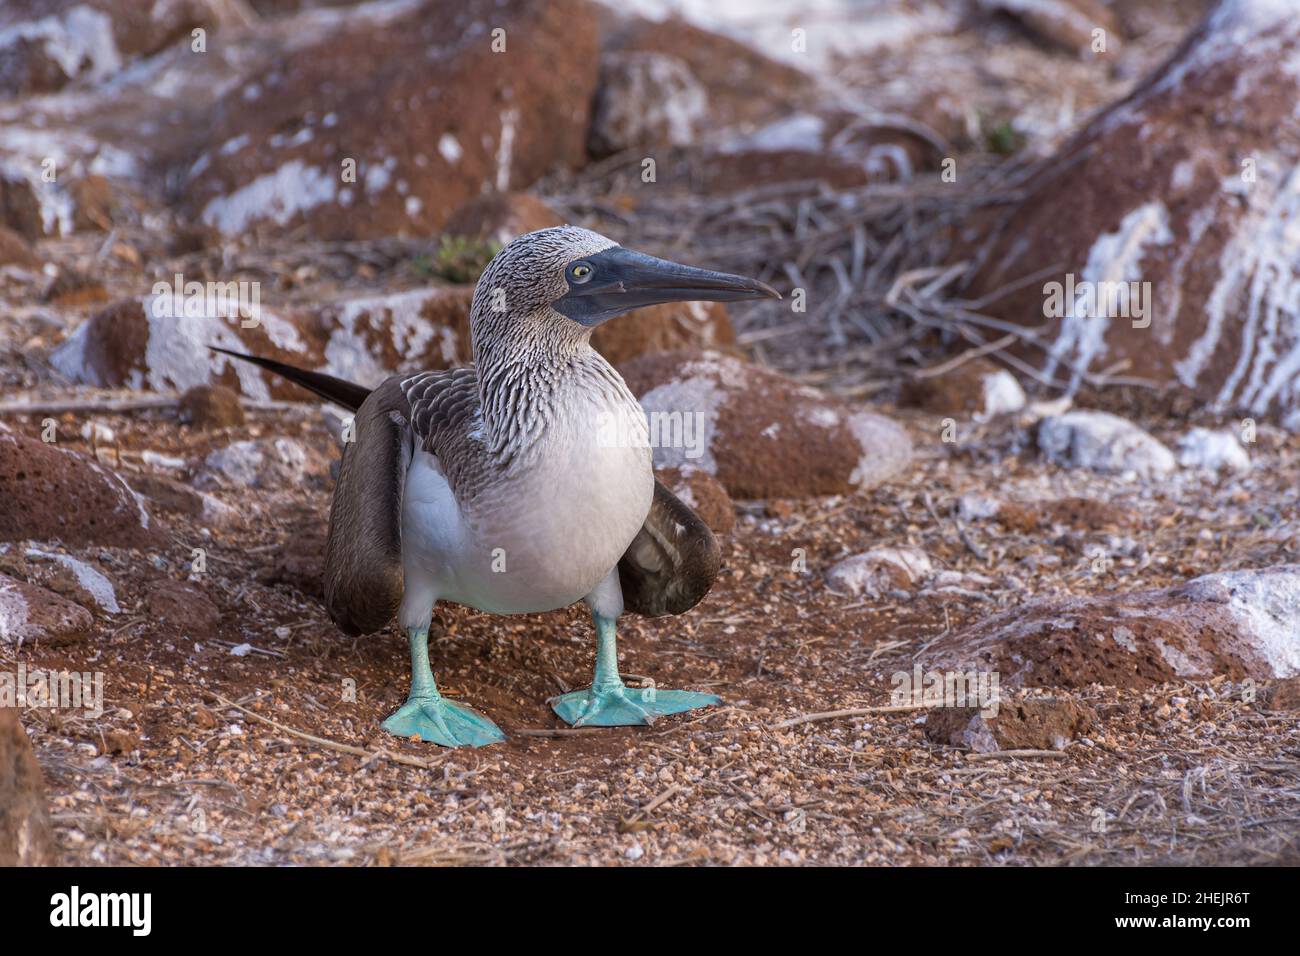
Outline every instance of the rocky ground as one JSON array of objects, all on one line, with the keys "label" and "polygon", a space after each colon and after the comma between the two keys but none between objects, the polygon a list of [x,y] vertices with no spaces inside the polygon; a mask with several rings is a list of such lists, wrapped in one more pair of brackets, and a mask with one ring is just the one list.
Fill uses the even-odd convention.
[{"label": "rocky ground", "polygon": [[[1230,177],[1244,140],[1271,131],[1257,167],[1283,170],[1300,158],[1300,138],[1270,98],[1243,117],[1268,62],[1293,53],[1300,40],[1274,29],[1267,56],[1225,57],[1225,35],[1247,52],[1270,3],[1226,1],[1195,40],[1200,5],[1053,3],[1025,18],[1014,4],[871,4],[850,23],[809,18],[810,63],[786,48],[798,17],[715,22],[683,3],[697,25],[617,16],[607,7],[460,6],[455,28],[425,35],[426,3],[173,3],[135,20],[101,0],[50,25],[16,4],[0,35],[0,385],[0,674],[62,669],[103,674],[103,715],[37,706],[1,714],[0,861],[67,863],[1143,864],[1300,863],[1300,512],[1300,449],[1287,382],[1290,180],[1201,202],[1210,179]],[[595,341],[651,411],[688,411],[707,423],[699,448],[658,450],[663,476],[718,532],[725,568],[711,595],[684,617],[623,620],[620,647],[628,680],[720,693],[724,706],[637,729],[567,730],[545,700],[589,681],[594,638],[581,608],[504,620],[452,605],[437,609],[431,655],[445,693],[490,714],[510,740],[482,751],[446,751],[384,736],[377,723],[404,699],[409,665],[399,632],[344,639],[320,606],[320,569],[341,417],[268,378],[210,358],[207,343],[245,348],[372,383],[391,370],[466,362],[468,288],[496,242],[567,219],[673,258],[760,275],[810,307],[659,307],[603,328]],[[1153,277],[1174,331],[1154,339],[1039,324],[1013,278],[1062,262],[1093,277]],[[260,321],[232,309],[168,316],[154,286],[183,279],[258,282]],[[998,714],[895,694],[904,675],[997,675]],[[542,37],[501,75],[475,44],[499,15],[511,38]],[[394,43],[438,50],[434,78],[395,68]],[[520,87],[545,56],[564,59],[540,87]],[[115,25],[111,57],[93,37],[99,10]],[[1116,45],[1099,57],[1081,23],[1103,26]],[[333,164],[357,158],[360,182],[335,182]],[[209,31],[205,60],[183,41],[196,27]],[[958,160],[960,192],[941,178],[948,157]],[[38,173],[50,155],[63,173],[47,184]],[[1134,147],[1134,115],[1156,132]],[[1069,206],[1069,187],[1106,199]]]}]

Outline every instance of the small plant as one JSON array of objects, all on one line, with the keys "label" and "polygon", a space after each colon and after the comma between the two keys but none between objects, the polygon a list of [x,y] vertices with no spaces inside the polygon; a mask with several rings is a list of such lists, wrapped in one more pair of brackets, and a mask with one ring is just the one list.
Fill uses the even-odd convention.
[{"label": "small plant", "polygon": [[999,155],[1008,156],[1018,152],[1025,144],[1026,138],[1021,132],[1017,131],[1010,120],[1005,120],[995,124],[986,119],[983,125],[983,131],[988,150]]},{"label": "small plant", "polygon": [[455,283],[470,283],[475,281],[489,262],[501,248],[501,244],[493,240],[476,239],[457,235],[443,235],[431,264],[425,259],[414,264],[421,271],[429,270],[440,277]]}]

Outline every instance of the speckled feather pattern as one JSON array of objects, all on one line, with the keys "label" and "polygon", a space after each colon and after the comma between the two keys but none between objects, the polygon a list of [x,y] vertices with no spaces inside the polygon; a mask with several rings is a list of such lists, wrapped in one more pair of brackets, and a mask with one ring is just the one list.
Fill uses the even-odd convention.
[{"label": "speckled feather pattern", "polygon": [[[494,259],[478,282],[470,314],[476,366],[391,377],[371,394],[357,415],[357,441],[346,449],[333,509],[327,563],[327,599],[333,615],[353,633],[381,628],[400,605],[403,622],[426,616],[435,600],[452,600],[500,613],[550,609],[582,599],[618,566],[628,609],[650,614],[683,611],[706,593],[717,571],[717,546],[706,526],[653,478],[648,448],[609,448],[595,436],[604,415],[645,422],[640,407],[616,371],[589,346],[590,331],[549,307],[565,292],[564,266],[614,245],[609,239],[582,229],[561,226],[519,238]],[[420,495],[454,503],[445,508],[402,508],[412,469],[419,470]],[[507,554],[511,574],[485,573],[492,554]],[[393,487],[395,494],[373,495],[375,486]]]}]

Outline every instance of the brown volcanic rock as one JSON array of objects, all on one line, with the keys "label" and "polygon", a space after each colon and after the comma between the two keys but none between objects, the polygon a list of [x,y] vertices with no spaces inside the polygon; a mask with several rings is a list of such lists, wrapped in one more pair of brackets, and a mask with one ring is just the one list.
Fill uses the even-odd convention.
[{"label": "brown volcanic rock", "polygon": [[1107,51],[1113,50],[1111,45],[1118,42],[1118,23],[1115,14],[1099,0],[1038,0],[1028,4],[1020,0],[979,0],[979,6],[986,11],[1007,15],[1019,21],[1029,33],[1043,41],[1047,45],[1070,53],[1083,54],[1091,51],[1093,30],[1101,28],[1106,31]]},{"label": "brown volcanic rock", "polygon": [[73,381],[103,387],[182,391],[202,385],[221,385],[249,398],[304,400],[308,393],[276,376],[208,349],[210,344],[240,352],[261,355],[301,367],[322,370],[372,387],[393,372],[407,368],[438,369],[469,361],[468,308],[472,290],[467,287],[436,287],[346,299],[311,310],[279,310],[262,306],[255,327],[243,328],[252,319],[235,315],[233,309],[214,309],[201,316],[181,316],[169,296],[119,301],[91,317],[51,353],[50,364]]},{"label": "brown volcanic rock", "polygon": [[[210,149],[183,162],[177,197],[200,220],[230,235],[291,232],[303,228],[318,239],[426,234],[441,227],[448,214],[464,201],[487,190],[504,191],[531,183],[554,168],[581,165],[597,67],[595,15],[586,0],[534,4],[519,0],[426,0],[410,8],[372,5],[322,36],[299,40],[285,32],[279,67],[257,81],[256,108],[250,110],[247,87],[235,87],[216,105],[211,121]],[[344,181],[345,160],[355,160],[356,182]],[[495,30],[504,30],[505,52],[493,52]]]},{"label": "brown volcanic rock", "polygon": [[85,608],[47,589],[0,573],[0,643],[29,643],[35,641],[57,645],[75,642],[85,637],[93,625],[93,615]]},{"label": "brown volcanic rock", "polygon": [[181,422],[199,430],[212,430],[239,426],[245,423],[245,414],[238,395],[230,389],[220,385],[200,385],[187,390],[181,397],[178,411]]},{"label": "brown volcanic rock", "polygon": [[535,231],[564,224],[562,218],[542,200],[528,193],[513,192],[509,193],[492,193],[472,199],[457,208],[447,220],[443,230],[444,236],[462,236],[469,239],[495,242],[503,246],[518,236]]},{"label": "brown volcanic rock", "polygon": [[855,410],[815,389],[804,387],[782,375],[715,352],[681,351],[646,355],[619,369],[649,415],[656,468],[693,465],[715,476],[731,495],[742,498],[795,497],[840,493],[875,484],[901,471],[910,460],[913,446],[905,430],[881,415]]},{"label": "brown volcanic rock", "polygon": [[68,192],[73,204],[73,228],[77,231],[107,231],[112,228],[115,203],[113,185],[104,177],[92,174],[81,177],[69,184]]},{"label": "brown volcanic rock", "polygon": [[1300,675],[1269,683],[1260,690],[1257,700],[1260,709],[1279,711],[1300,711]]},{"label": "brown volcanic rock", "polygon": [[1057,500],[1025,502],[1004,502],[998,508],[994,516],[997,521],[1009,530],[1024,533],[1050,529],[1059,525],[1079,530],[1096,531],[1105,530],[1116,531],[1130,529],[1136,526],[1138,518],[1133,511],[1110,502],[1080,497],[1069,497]]},{"label": "brown volcanic rock", "polygon": [[[1046,372],[1079,382],[1061,360],[1096,370],[1126,361],[1125,374],[1176,384],[1219,407],[1288,413],[1300,422],[1300,305],[1300,234],[1293,226],[1300,213],[1300,113],[1300,73],[1289,66],[1300,54],[1300,16],[1273,0],[1222,0],[1172,59],[1121,102],[1104,111],[1022,186],[1025,196],[1002,220],[969,230],[970,248],[954,250],[961,257],[979,247],[985,251],[968,293],[983,297],[1008,288],[984,309],[1008,320],[1039,326],[1049,297],[1045,283],[1090,282],[1150,282],[1149,328],[1138,328],[1116,308],[1101,309],[1098,317],[1059,318],[1045,340],[1054,344],[1053,359],[1032,353]],[[1012,288],[1019,279],[1051,270],[1033,284]]]},{"label": "brown volcanic rock", "polygon": [[40,202],[31,184],[25,179],[15,176],[0,175],[0,225],[12,230],[30,242],[45,235],[44,223]]},{"label": "brown volcanic rock", "polygon": [[707,122],[708,95],[686,63],[678,57],[662,53],[630,51],[603,55],[601,59],[599,84],[589,139],[591,155],[601,157],[636,147],[650,149],[661,146],[686,146],[692,144]]},{"label": "brown volcanic rock", "polygon": [[137,0],[6,0],[0,22],[0,96],[52,92],[80,78],[98,79],[116,73],[129,59],[154,53],[183,38],[188,40],[194,27],[210,29],[233,17],[230,4],[205,0],[171,0],[152,4]]},{"label": "brown volcanic rock", "polygon": [[658,471],[655,476],[677,497],[690,508],[716,533],[727,534],[735,528],[735,515],[734,504],[724,487],[711,475],[701,469],[688,465]]},{"label": "brown volcanic rock", "polygon": [[997,670],[1002,686],[1042,686],[1075,687],[1096,683],[1119,687],[1139,687],[1183,679],[1223,676],[1236,680],[1248,677],[1258,680],[1293,676],[1300,668],[1300,564],[1205,575],[1178,587],[1090,597],[1041,598],[992,616],[931,646],[926,663],[928,669]]},{"label": "brown volcanic rock", "polygon": [[119,477],[89,457],[14,432],[0,431],[0,540],[18,541],[59,539],[69,545],[100,544],[122,547],[145,546],[155,541],[157,534],[142,503]]},{"label": "brown volcanic rock", "polygon": [[0,266],[12,265],[31,270],[40,269],[42,262],[33,249],[23,236],[8,228],[0,225]]},{"label": "brown volcanic rock", "polygon": [[42,775],[31,745],[15,707],[0,707],[0,867],[49,865],[53,861],[54,844]]},{"label": "brown volcanic rock", "polygon": [[150,616],[189,637],[207,638],[219,626],[221,613],[215,604],[198,588],[191,584],[167,579],[156,582],[150,587],[145,597],[146,605]]},{"label": "brown volcanic rock", "polygon": [[936,414],[989,416],[1000,412],[1017,411],[1024,405],[1025,397],[1019,384],[1010,373],[989,360],[980,358],[962,364],[939,375],[915,378],[903,384],[900,395],[900,405],[915,406]]},{"label": "brown volcanic rock", "polygon": [[703,88],[707,96],[708,117],[704,128],[711,130],[726,128],[752,129],[814,104],[818,95],[818,85],[811,75],[770,58],[752,47],[677,19],[654,21],[637,18],[612,31],[604,47],[606,63],[626,62],[627,54],[654,54],[672,58],[683,65]]},{"label": "brown volcanic rock", "polygon": [[671,303],[640,309],[598,326],[592,336],[591,343],[611,364],[619,365],[644,354],[692,348],[724,347],[734,345],[735,337],[726,307],[721,303],[692,302],[688,303]]},{"label": "brown volcanic rock", "polygon": [[1092,708],[1068,698],[1030,698],[999,701],[996,714],[985,717],[977,707],[937,707],[927,711],[925,729],[927,738],[937,743],[967,748],[979,752],[1020,749],[1064,749],[1069,742],[1085,734],[1096,724],[1097,714]]}]

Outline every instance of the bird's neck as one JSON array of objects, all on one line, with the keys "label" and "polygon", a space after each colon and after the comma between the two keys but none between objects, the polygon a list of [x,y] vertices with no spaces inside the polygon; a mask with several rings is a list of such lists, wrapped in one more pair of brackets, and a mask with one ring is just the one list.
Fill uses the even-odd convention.
[{"label": "bird's neck", "polygon": [[599,428],[599,410],[607,406],[611,411],[638,406],[619,374],[591,347],[585,335],[562,339],[530,334],[525,341],[475,341],[475,357],[483,421],[483,433],[489,452],[503,463],[522,458],[539,446],[545,436],[572,428]]}]

